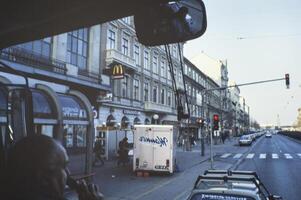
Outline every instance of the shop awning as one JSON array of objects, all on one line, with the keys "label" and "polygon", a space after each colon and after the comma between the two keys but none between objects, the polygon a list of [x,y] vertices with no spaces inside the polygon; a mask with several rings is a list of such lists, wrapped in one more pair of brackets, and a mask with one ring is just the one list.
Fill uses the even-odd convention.
[{"label": "shop awning", "polygon": [[141,120],[137,117],[135,118],[133,123],[139,125],[137,124],[141,124]]},{"label": "shop awning", "polygon": [[46,94],[41,91],[36,90],[32,90],[33,107],[34,117],[36,118],[40,118],[55,119],[56,117],[54,111],[55,109],[53,103],[51,103],[50,99]]},{"label": "shop awning", "polygon": [[117,121],[116,120],[114,116],[113,115],[109,115],[107,118],[106,125],[109,126],[114,126]]},{"label": "shop awning", "polygon": [[59,94],[58,97],[62,107],[63,116],[64,120],[83,120],[87,121],[88,120],[87,111],[84,106],[80,99],[74,96],[62,94]]}]

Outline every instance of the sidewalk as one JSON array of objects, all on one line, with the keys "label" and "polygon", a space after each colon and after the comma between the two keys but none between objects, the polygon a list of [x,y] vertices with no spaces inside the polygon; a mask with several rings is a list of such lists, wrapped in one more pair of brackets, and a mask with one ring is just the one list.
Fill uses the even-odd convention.
[{"label": "sidewalk", "polygon": [[[101,191],[104,195],[110,199],[129,199],[129,196],[139,195],[139,193],[169,180],[177,177],[201,163],[204,163],[200,165],[207,165],[210,157],[210,146],[207,144],[205,144],[205,156],[201,156],[201,146],[198,141],[197,145],[193,146],[191,151],[183,151],[182,147],[177,147],[176,152],[176,156],[179,172],[172,175],[168,175],[156,174],[147,178],[143,177],[137,177],[133,172],[132,163],[124,167],[117,167],[117,160],[113,160],[105,161],[104,166],[98,167],[94,167],[93,170],[96,174],[93,179],[93,182],[99,185]],[[232,138],[231,141],[227,140],[226,139],[225,144],[221,144],[213,145],[213,155],[219,155],[224,152],[235,151],[237,142],[237,138]]]},{"label": "sidewalk", "polygon": [[[189,177],[183,176],[196,167],[199,169],[204,168],[208,168],[209,161],[210,157],[210,146],[205,143],[205,156],[201,156],[201,148],[200,141],[198,141],[197,145],[193,146],[191,151],[183,151],[182,147],[177,147],[176,151],[176,156],[179,172],[177,172],[172,175],[156,174],[147,178],[141,177],[137,177],[133,172],[132,163],[124,167],[117,167],[117,160],[110,160],[105,162],[104,166],[98,167],[94,167],[93,170],[96,174],[93,179],[93,182],[99,186],[101,192],[109,199],[135,199],[138,194],[144,193],[152,188],[178,178],[183,179],[189,179]],[[225,144],[221,144],[213,145],[212,149],[213,153],[213,156],[220,155],[226,152],[233,152],[238,151],[239,147],[237,144],[237,138],[231,138],[231,141],[227,140],[226,139]]]}]

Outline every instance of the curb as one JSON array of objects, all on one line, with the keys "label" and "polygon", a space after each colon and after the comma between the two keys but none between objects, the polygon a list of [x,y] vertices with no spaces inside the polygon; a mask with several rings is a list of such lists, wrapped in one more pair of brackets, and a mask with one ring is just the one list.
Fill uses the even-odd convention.
[{"label": "curb", "polygon": [[281,134],[279,135],[283,136],[288,139],[297,143],[301,144],[301,141],[294,138],[290,137],[286,135]]}]

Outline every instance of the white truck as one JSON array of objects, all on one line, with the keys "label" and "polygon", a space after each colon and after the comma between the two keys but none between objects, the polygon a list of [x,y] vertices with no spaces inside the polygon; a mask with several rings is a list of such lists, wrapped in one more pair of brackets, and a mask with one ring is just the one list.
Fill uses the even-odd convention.
[{"label": "white truck", "polygon": [[140,171],[156,171],[173,173],[175,168],[176,162],[176,149],[177,130],[174,126],[170,125],[135,125],[133,130],[134,134],[133,164],[133,171],[137,172]]}]

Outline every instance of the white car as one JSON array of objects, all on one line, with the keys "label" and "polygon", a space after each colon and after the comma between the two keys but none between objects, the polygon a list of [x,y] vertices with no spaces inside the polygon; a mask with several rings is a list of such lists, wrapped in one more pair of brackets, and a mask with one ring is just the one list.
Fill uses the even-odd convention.
[{"label": "white car", "polygon": [[265,136],[267,138],[271,138],[272,136],[272,134],[270,133],[266,133]]}]

